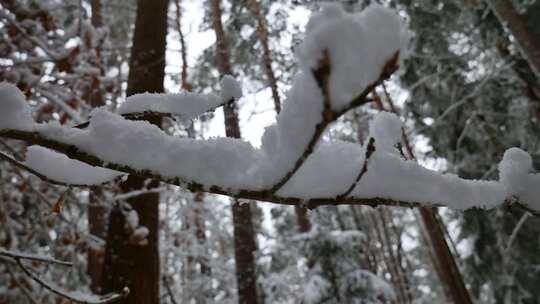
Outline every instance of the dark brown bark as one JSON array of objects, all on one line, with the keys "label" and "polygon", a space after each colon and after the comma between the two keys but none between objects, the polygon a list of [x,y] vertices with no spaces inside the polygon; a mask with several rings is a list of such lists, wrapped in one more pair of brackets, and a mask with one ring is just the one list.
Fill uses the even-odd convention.
[{"label": "dark brown bark", "polygon": [[[107,214],[107,210],[101,202],[102,190],[98,187],[93,187],[90,189],[88,213],[88,221],[89,229],[91,234],[105,240],[106,238]],[[104,248],[91,246],[88,250],[88,265],[87,272],[91,281],[90,289],[95,293],[100,293],[102,288],[102,276],[104,256]],[[105,105],[98,78],[95,78],[89,86],[87,94],[89,97],[90,104],[93,108]],[[98,28],[103,26],[101,7],[101,0],[92,0],[90,4],[92,13],[91,18],[91,22],[94,27]],[[100,51],[96,50],[97,60],[96,64],[100,65]]]},{"label": "dark brown bark", "polygon": [[187,61],[187,49],[184,36],[182,29],[182,17],[181,0],[175,0],[176,19],[176,23],[177,31],[179,35],[179,39],[181,47],[181,58],[182,62],[181,77],[181,88],[187,91],[192,91],[192,87],[187,80],[188,76],[187,72],[188,68]]},{"label": "dark brown bark", "polygon": [[311,229],[311,223],[307,215],[307,208],[303,207],[299,205],[296,205],[295,208],[296,218],[297,216],[298,231],[301,233],[309,232]]},{"label": "dark brown bark", "polygon": [[440,271],[440,278],[444,285],[448,289],[447,293],[455,304],[472,304],[471,298],[467,290],[454,258],[444,237],[444,233],[434,214],[434,210],[424,207],[420,209],[420,214],[435,254],[436,262]]},{"label": "dark brown bark", "polygon": [[[102,203],[100,199],[102,192],[99,187],[92,187],[90,190],[88,212],[88,222],[90,234],[105,240],[107,235],[107,208]],[[89,246],[88,251],[88,261],[87,272],[91,281],[90,287],[93,292],[98,294],[101,293],[103,282],[103,267],[105,248],[100,246]]]},{"label": "dark brown bark", "polygon": [[[206,243],[206,235],[205,233],[206,229],[205,225],[204,220],[200,213],[200,209],[203,208],[204,204],[205,193],[201,192],[196,192],[194,200],[196,204],[194,211],[194,221],[196,238],[200,245]],[[209,265],[208,266],[208,261],[204,258],[199,258],[198,261],[200,266],[200,270],[201,274],[206,276],[211,275],[211,269]]]},{"label": "dark brown bark", "polygon": [[248,0],[248,6],[255,17],[257,21],[257,32],[263,51],[263,64],[266,76],[271,89],[273,99],[276,112],[280,113],[281,109],[281,105],[277,82],[272,66],[272,58],[268,40],[268,30],[265,17],[263,16],[259,1],[257,0]]},{"label": "dark brown bark", "polygon": [[92,0],[90,4],[91,4],[91,22],[94,27],[99,27],[103,26],[102,8],[101,1],[102,0]]},{"label": "dark brown bark", "polygon": [[[143,303],[148,304],[159,303],[159,287],[160,277],[158,240],[159,242],[158,226],[159,214],[158,210],[159,200],[159,193],[146,193],[127,200],[130,206],[139,214],[139,225],[146,227],[149,231],[146,245],[135,244],[129,240],[130,236],[125,227],[125,213],[120,210],[122,206],[117,206],[110,215],[106,254],[105,271],[105,291],[119,290],[125,286],[129,286],[131,293],[120,303]],[[168,0],[139,0],[138,2],[128,80],[127,96],[143,92],[163,92],[163,87],[167,25],[167,16]],[[138,176],[130,175],[127,180],[120,185],[123,192],[138,190],[158,186],[156,181],[149,182],[145,179]],[[147,120],[156,125],[161,125],[161,119],[156,117],[148,117]]]},{"label": "dark brown bark", "polygon": [[495,14],[503,25],[507,27],[516,40],[524,56],[535,73],[537,77],[540,77],[540,32],[534,30],[531,26],[531,21],[528,15],[518,13],[511,0],[495,0],[491,5]]},{"label": "dark brown bark", "polygon": [[[239,303],[254,304],[258,303],[256,284],[254,251],[256,250],[256,246],[252,219],[251,204],[240,204],[237,200],[232,207],[234,230],[236,270]],[[232,74],[228,45],[223,28],[221,18],[221,14],[220,0],[211,0],[212,23],[216,38],[216,55],[217,65],[220,75]],[[241,136],[235,101],[233,100],[224,106],[225,124],[226,133],[227,137],[240,138]]]}]

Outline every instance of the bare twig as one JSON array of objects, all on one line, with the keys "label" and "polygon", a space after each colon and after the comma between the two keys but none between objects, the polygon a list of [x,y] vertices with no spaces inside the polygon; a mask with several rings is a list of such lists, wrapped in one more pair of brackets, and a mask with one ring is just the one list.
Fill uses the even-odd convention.
[{"label": "bare twig", "polygon": [[375,139],[372,137],[370,137],[365,153],[364,161],[360,171],[355,180],[346,191],[342,194],[338,195],[336,199],[340,200],[348,196],[354,189],[360,181],[363,176],[367,171],[368,161],[375,151]]},{"label": "bare twig", "polygon": [[178,303],[175,298],[170,285],[168,281],[168,278],[164,275],[162,278],[163,284],[165,287],[170,300],[171,300],[172,304],[176,304]]},{"label": "bare twig", "polygon": [[52,258],[49,258],[37,255],[21,253],[13,251],[10,251],[0,248],[0,256],[8,257],[13,259],[16,260],[30,260],[34,261],[60,265],[65,266],[70,266],[74,265],[70,262],[62,261]]},{"label": "bare twig", "polygon": [[71,293],[56,286],[42,279],[32,271],[24,265],[21,259],[16,259],[18,265],[23,271],[27,275],[33,280],[41,286],[53,293],[59,296],[67,299],[74,302],[85,304],[101,304],[112,303],[117,301],[127,296],[129,292],[129,288],[125,287],[121,293],[112,293],[100,296],[90,295],[83,295]]},{"label": "bare twig", "polygon": [[72,293],[50,283],[41,278],[26,266],[24,265],[23,260],[28,260],[65,266],[72,266],[72,263],[58,260],[52,258],[44,257],[38,255],[28,254],[5,250],[0,248],[0,256],[4,257],[8,257],[14,260],[23,272],[34,281],[44,288],[57,295],[74,302],[86,304],[103,304],[115,302],[125,297],[129,293],[129,289],[126,286],[121,293],[112,293],[100,296],[92,295],[83,295],[76,293]]},{"label": "bare twig", "polygon": [[526,221],[531,215],[531,213],[527,212],[525,212],[516,225],[513,230],[510,236],[507,244],[505,250],[505,252],[508,252],[510,249],[518,233],[521,229]]}]

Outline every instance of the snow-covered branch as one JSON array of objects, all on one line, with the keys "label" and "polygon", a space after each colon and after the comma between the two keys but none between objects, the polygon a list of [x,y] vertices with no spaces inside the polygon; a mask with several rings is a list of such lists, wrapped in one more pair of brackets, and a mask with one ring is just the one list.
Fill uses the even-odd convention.
[{"label": "snow-covered branch", "polygon": [[[322,205],[350,204],[404,206],[446,206],[460,210],[476,207],[492,208],[518,200],[531,211],[540,210],[538,202],[540,175],[530,173],[533,164],[528,153],[514,147],[507,151],[500,165],[501,181],[479,181],[462,179],[454,175],[440,173],[423,167],[413,160],[404,160],[395,145],[399,142],[402,124],[398,117],[386,112],[379,113],[370,124],[370,141],[363,146],[342,142],[327,142],[321,139],[328,126],[349,110],[367,103],[370,92],[396,71],[403,56],[408,35],[397,15],[379,6],[371,6],[359,14],[346,14],[336,6],[328,6],[309,21],[305,41],[299,46],[300,71],[296,77],[276,123],[265,130],[260,149],[240,139],[218,138],[199,140],[169,136],[158,128],[144,121],[134,121],[122,116],[134,113],[155,112],[190,119],[231,99],[241,97],[240,85],[230,77],[223,78],[221,96],[186,93],[171,95],[150,94],[136,95],[125,102],[118,115],[101,108],[95,110],[88,125],[83,128],[72,128],[53,123],[35,124],[23,96],[15,87],[6,84],[0,85],[0,100],[3,110],[0,114],[0,136],[23,141],[50,149],[31,148],[25,164],[42,174],[67,183],[100,183],[125,173],[158,180],[194,191],[204,191],[244,199],[294,205],[302,204],[312,208]],[[50,161],[37,161],[45,158]]]}]

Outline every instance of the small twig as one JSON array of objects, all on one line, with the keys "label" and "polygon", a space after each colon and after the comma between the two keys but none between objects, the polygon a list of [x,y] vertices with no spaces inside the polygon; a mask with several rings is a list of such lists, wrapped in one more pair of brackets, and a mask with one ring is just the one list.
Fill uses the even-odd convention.
[{"label": "small twig", "polygon": [[172,304],[176,304],[178,303],[175,298],[169,283],[167,277],[164,275],[162,278],[164,286],[165,286],[167,293],[172,303]]},{"label": "small twig", "polygon": [[363,176],[368,170],[367,168],[369,160],[374,153],[375,151],[375,140],[372,136],[371,138],[370,136],[368,144],[366,148],[364,161],[360,171],[355,180],[345,192],[341,194],[336,197],[336,200],[340,200],[348,196],[354,189],[360,181]]},{"label": "small twig", "polygon": [[518,233],[521,229],[525,223],[527,219],[531,216],[531,213],[529,212],[525,212],[516,225],[513,230],[509,238],[508,242],[504,251],[505,251],[505,253],[509,251]]}]

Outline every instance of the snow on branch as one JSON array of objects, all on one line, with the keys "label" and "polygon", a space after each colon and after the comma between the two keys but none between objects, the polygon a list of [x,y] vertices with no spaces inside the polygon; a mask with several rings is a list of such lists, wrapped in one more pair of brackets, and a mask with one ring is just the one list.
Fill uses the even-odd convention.
[{"label": "snow on branch", "polygon": [[[115,171],[158,180],[194,191],[203,191],[245,199],[293,205],[302,204],[312,208],[322,205],[349,204],[407,206],[446,206],[461,210],[474,207],[492,208],[517,201],[530,210],[540,211],[539,194],[540,175],[531,174],[532,166],[522,150],[512,148],[506,153],[500,166],[501,176],[500,181],[479,181],[462,179],[455,175],[445,174],[424,168],[415,161],[403,159],[395,147],[401,135],[401,122],[397,116],[386,112],[379,113],[370,124],[370,141],[363,146],[338,141],[329,143],[321,138],[327,127],[346,112],[371,101],[367,95],[396,71],[404,55],[408,34],[397,15],[377,5],[372,5],[359,14],[349,14],[334,6],[328,6],[312,17],[308,25],[306,38],[299,48],[300,71],[296,76],[275,124],[266,129],[259,150],[241,139],[217,138],[202,140],[173,137],[145,121],[135,121],[102,108],[95,109],[86,128],[71,128],[54,123],[36,124],[31,120],[25,100],[17,89],[8,85],[0,86],[0,106],[7,105],[8,111],[0,111],[0,136],[20,140],[65,154],[65,168],[78,166],[77,170],[62,169],[61,174],[44,165],[39,172],[47,176],[55,174],[64,181],[102,181],[118,175]],[[124,115],[139,111],[162,111],[166,114],[192,117],[241,95],[241,87],[229,76],[222,83],[221,99],[211,95],[190,94],[172,95],[142,95],[125,103]],[[40,166],[39,159],[29,160],[25,164],[35,169]],[[95,166],[115,170],[105,172]],[[21,119],[9,120],[17,115]],[[81,162],[91,166],[83,167]]]},{"label": "snow on branch", "polygon": [[129,290],[126,286],[121,293],[112,293],[104,295],[100,295],[86,294],[78,292],[70,292],[52,283],[48,282],[41,278],[23,263],[24,260],[27,260],[64,266],[72,266],[72,263],[58,260],[38,255],[21,253],[13,251],[10,251],[0,248],[0,256],[9,258],[14,260],[23,272],[34,281],[44,288],[59,296],[74,302],[88,304],[103,304],[115,302],[127,296]]},{"label": "snow on branch", "polygon": [[[238,99],[242,97],[242,90],[240,85],[231,75],[225,75],[221,81],[221,92],[220,97],[214,94],[199,94],[185,91],[175,94],[145,93],[131,95],[119,107],[118,112],[121,116],[129,120],[139,120],[143,118],[154,117],[166,117],[173,118],[177,117],[183,120],[190,120],[196,118],[204,113],[212,111],[224,105],[234,99]],[[76,126],[76,128],[85,128],[89,126],[89,122],[85,122]]]}]

